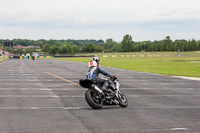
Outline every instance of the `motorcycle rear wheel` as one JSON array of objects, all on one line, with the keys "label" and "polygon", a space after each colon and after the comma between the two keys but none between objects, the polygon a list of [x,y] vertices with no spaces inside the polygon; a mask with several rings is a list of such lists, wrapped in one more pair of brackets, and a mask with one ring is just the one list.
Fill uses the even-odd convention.
[{"label": "motorcycle rear wheel", "polygon": [[90,89],[86,91],[85,94],[85,98],[89,106],[93,108],[94,109],[101,109],[103,106],[103,101],[101,97],[100,97],[98,92]]}]

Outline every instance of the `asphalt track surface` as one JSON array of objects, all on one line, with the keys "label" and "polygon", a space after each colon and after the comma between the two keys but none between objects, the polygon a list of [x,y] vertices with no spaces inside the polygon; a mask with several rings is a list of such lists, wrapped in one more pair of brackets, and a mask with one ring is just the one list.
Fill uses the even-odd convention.
[{"label": "asphalt track surface", "polygon": [[85,100],[84,95],[86,90],[77,85],[80,78],[85,78],[85,75],[88,69],[87,64],[83,63],[72,62],[53,60],[22,60],[15,59],[11,60],[7,60],[4,64],[0,64],[0,133],[103,133],[111,132],[128,133],[182,133],[200,133],[200,81],[196,81],[166,76],[119,69],[106,67],[101,67],[105,70],[117,76],[121,83],[121,91],[126,94],[130,105],[126,108],[122,108],[118,106],[108,106],[104,107],[100,110],[94,110],[89,107]]}]

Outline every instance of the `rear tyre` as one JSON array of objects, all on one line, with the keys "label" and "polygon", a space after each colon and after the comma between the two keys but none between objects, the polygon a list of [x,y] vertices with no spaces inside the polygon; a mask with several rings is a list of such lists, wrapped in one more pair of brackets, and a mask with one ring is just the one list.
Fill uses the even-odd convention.
[{"label": "rear tyre", "polygon": [[119,92],[119,106],[124,107],[122,108],[126,108],[128,105],[128,101],[125,95],[126,94],[124,94],[121,92]]},{"label": "rear tyre", "polygon": [[103,105],[103,102],[101,97],[99,93],[96,91],[90,89],[86,91],[85,94],[85,98],[90,107],[92,107],[94,109],[101,109]]}]

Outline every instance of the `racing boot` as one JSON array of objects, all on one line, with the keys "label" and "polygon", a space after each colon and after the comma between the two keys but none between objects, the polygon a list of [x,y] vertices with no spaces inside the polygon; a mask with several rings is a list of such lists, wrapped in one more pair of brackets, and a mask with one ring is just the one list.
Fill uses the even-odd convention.
[{"label": "racing boot", "polygon": [[102,90],[106,92],[111,93],[111,90],[108,89],[109,85],[107,81],[105,82],[104,83],[102,87]]},{"label": "racing boot", "polygon": [[116,97],[115,92],[110,89],[109,90],[109,85],[107,81],[105,82],[104,83],[102,87],[102,89],[104,92],[108,92],[110,96],[110,98],[112,98]]}]

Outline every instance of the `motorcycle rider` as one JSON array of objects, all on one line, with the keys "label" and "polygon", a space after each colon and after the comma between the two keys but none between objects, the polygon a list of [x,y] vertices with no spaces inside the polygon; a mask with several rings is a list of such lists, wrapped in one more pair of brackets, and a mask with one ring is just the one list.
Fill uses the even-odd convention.
[{"label": "motorcycle rider", "polygon": [[87,78],[91,80],[94,80],[92,81],[103,85],[101,89],[104,91],[110,92],[110,90],[108,90],[109,83],[108,79],[105,79],[98,76],[99,74],[100,73],[106,76],[111,78],[112,79],[116,78],[114,74],[113,77],[111,74],[105,71],[99,67],[99,64],[100,60],[98,56],[96,54],[93,58],[88,64],[89,69],[87,74]]},{"label": "motorcycle rider", "polygon": [[33,62],[35,59],[35,55],[33,53],[32,58]]}]

